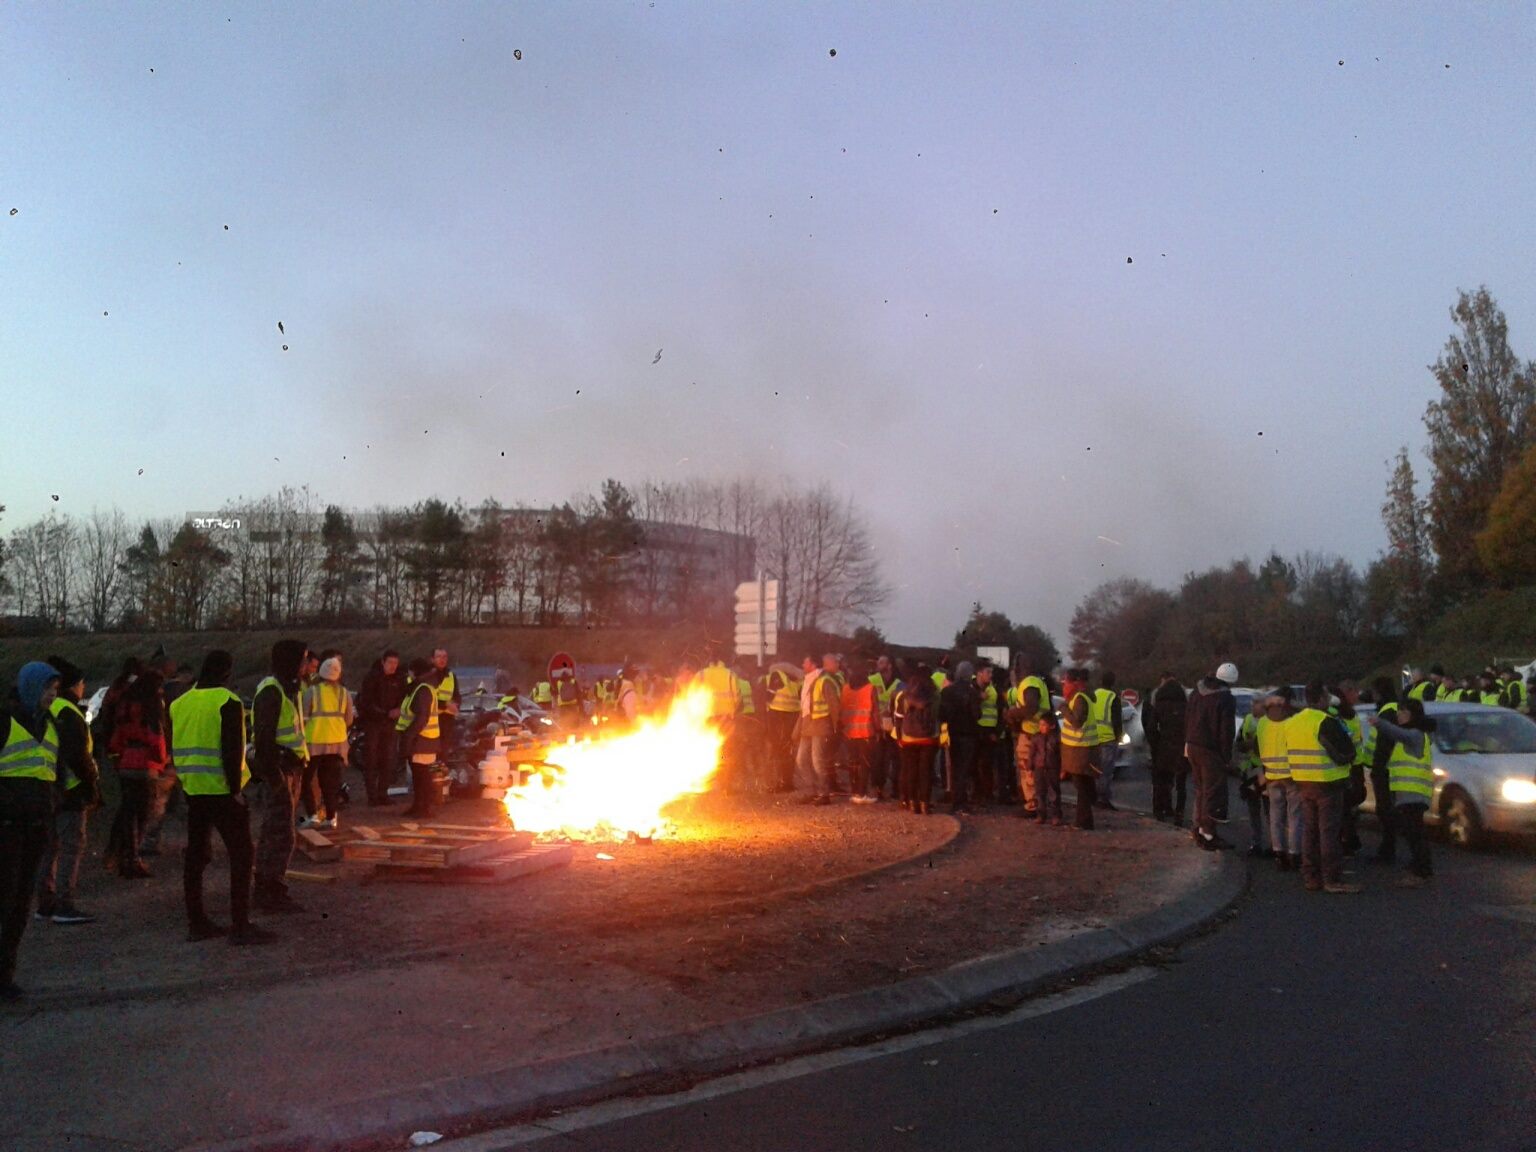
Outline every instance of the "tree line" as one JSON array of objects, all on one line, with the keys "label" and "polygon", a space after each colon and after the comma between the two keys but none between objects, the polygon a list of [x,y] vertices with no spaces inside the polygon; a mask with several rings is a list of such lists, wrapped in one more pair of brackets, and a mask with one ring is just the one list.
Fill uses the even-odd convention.
[{"label": "tree line", "polygon": [[[1133,683],[1149,683],[1164,668],[1186,677],[1218,660],[1233,659],[1252,683],[1326,672],[1360,675],[1418,653],[1443,635],[1442,621],[1536,584],[1536,362],[1520,360],[1510,345],[1506,317],[1486,287],[1460,292],[1451,312],[1452,332],[1430,370],[1440,391],[1424,412],[1429,487],[1421,495],[1409,447],[1403,446],[1391,464],[1381,513],[1388,545],[1362,572],[1342,557],[1309,553],[1290,558],[1271,555],[1257,565],[1247,559],[1186,576],[1177,589],[1161,589],[1141,580],[1121,579],[1101,585],[1082,600],[1070,625],[1071,658],[1114,669]],[[1511,620],[1497,634],[1477,639],[1494,645],[1530,633],[1525,623]]]},{"label": "tree line", "polygon": [[728,622],[735,585],[765,569],[780,580],[782,627],[810,632],[871,622],[888,597],[862,511],[828,487],[766,486],[754,480],[622,483],[608,478],[598,490],[551,508],[427,499],[408,507],[351,509],[323,501],[308,487],[288,487],[259,499],[230,501],[213,517],[135,522],[116,507],[76,517],[58,510],[11,531],[0,543],[0,593],[15,626],[37,631],[258,629],[316,621],[341,626],[405,624],[545,626],[663,624],[683,619]]}]

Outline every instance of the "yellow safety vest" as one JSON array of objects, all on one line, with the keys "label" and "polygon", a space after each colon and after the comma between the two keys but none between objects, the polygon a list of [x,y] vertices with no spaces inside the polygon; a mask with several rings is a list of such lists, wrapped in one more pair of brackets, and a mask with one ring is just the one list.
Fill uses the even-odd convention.
[{"label": "yellow safety vest", "polygon": [[709,691],[711,695],[710,716],[715,717],[729,716],[736,712],[739,699],[736,678],[732,672],[721,663],[717,662],[705,667],[699,674],[699,680]]},{"label": "yellow safety vest", "polygon": [[1396,797],[1400,796],[1408,803],[1429,803],[1433,796],[1434,786],[1431,742],[1426,734],[1422,753],[1415,757],[1400,741],[1395,744],[1387,765],[1391,793]]},{"label": "yellow safety vest", "polygon": [[551,684],[546,680],[536,683],[531,698],[535,704],[544,705],[550,704],[553,698]]},{"label": "yellow safety vest", "polygon": [[[85,722],[84,714],[74,702],[62,696],[56,696],[50,707],[51,714],[54,718],[53,729],[57,740],[57,719],[64,711],[72,711],[78,716],[85,734],[85,748],[87,756],[91,755],[93,748],[93,742],[89,727]],[[66,791],[76,789],[82,781],[72,773],[66,787]],[[57,755],[56,745],[54,749],[55,759]],[[56,764],[55,769],[56,776],[58,770]]]},{"label": "yellow safety vest", "polygon": [[305,691],[304,703],[305,723],[304,733],[307,745],[346,745],[348,730],[346,716],[347,691],[341,683],[321,680],[311,685]]},{"label": "yellow safety vest", "polygon": [[255,700],[259,698],[262,692],[270,689],[278,692],[280,699],[280,708],[274,742],[281,748],[287,749],[302,759],[309,758],[304,735],[304,722],[301,710],[275,677],[268,676],[258,684],[253,699],[253,713]]},{"label": "yellow safety vest", "polygon": [[998,695],[995,685],[988,684],[981,694],[981,713],[978,723],[981,728],[994,729],[998,726]]},{"label": "yellow safety vest", "polygon": [[1052,722],[1053,709],[1050,692],[1043,679],[1037,676],[1027,676],[1016,688],[1018,703],[1021,707],[1028,689],[1033,688],[1038,692],[1039,708],[1035,718],[1021,723],[1021,731],[1026,734],[1033,735],[1048,731]]},{"label": "yellow safety vest", "polygon": [[56,782],[57,733],[51,714],[47,721],[43,740],[39,741],[18,721],[12,716],[7,740],[0,752],[0,777],[17,778],[32,778],[48,783]]},{"label": "yellow safety vest", "polygon": [[1326,712],[1312,708],[1307,708],[1286,720],[1287,755],[1292,778],[1299,783],[1326,783],[1346,779],[1349,775],[1349,767],[1336,765],[1321,744],[1319,733],[1324,722],[1330,718]]},{"label": "yellow safety vest", "polygon": [[[768,706],[769,710],[775,712],[798,713],[800,709],[800,692],[802,683],[781,670],[769,673],[764,684],[772,694]],[[772,681],[776,675],[779,679],[778,687],[772,687]]]},{"label": "yellow safety vest", "polygon": [[[188,689],[169,706],[172,728],[172,760],[181,785],[188,796],[227,795],[229,790],[223,767],[221,745],[222,731],[221,710],[230,700],[239,704],[239,697],[225,687]],[[242,789],[249,781],[251,774],[245,760],[246,733],[244,711],[241,707],[240,773]]]},{"label": "yellow safety vest", "polygon": [[[1095,703],[1092,697],[1080,691],[1067,704],[1060,719],[1061,742],[1064,747],[1092,747],[1097,745],[1097,726],[1095,718]],[[1085,701],[1087,711],[1083,727],[1077,727],[1070,718],[1072,710],[1079,699]]]},{"label": "yellow safety vest", "polygon": [[418,734],[423,739],[439,739],[440,729],[436,693],[424,682],[419,682],[410,690],[402,703],[396,731],[405,732],[414,721],[414,705],[421,696],[420,689],[427,688],[425,699],[430,714],[428,719]]},{"label": "yellow safety vest", "polygon": [[[1255,774],[1262,768],[1262,762],[1256,747],[1256,739],[1258,719],[1251,713],[1243,718],[1239,731],[1239,737],[1243,745],[1243,761],[1244,777]],[[1255,745],[1252,749],[1248,745]]]},{"label": "yellow safety vest", "polygon": [[[837,685],[836,678],[823,672],[814,682],[811,692],[811,719],[827,719],[830,715],[830,705],[826,696],[826,689],[829,684]],[[840,686],[834,690],[840,692]]]},{"label": "yellow safety vest", "polygon": [[566,709],[579,708],[581,703],[579,686],[573,678],[566,677],[557,681],[554,687],[555,696],[554,701],[557,709]]},{"label": "yellow safety vest", "polygon": [[1257,719],[1256,738],[1259,759],[1266,781],[1288,780],[1292,777],[1288,752],[1286,722],[1271,720],[1268,716]]},{"label": "yellow safety vest", "polygon": [[1092,719],[1097,733],[1095,743],[1101,745],[1114,743],[1115,738],[1114,734],[1113,717],[1111,711],[1118,696],[1111,690],[1102,688],[1093,693]]},{"label": "yellow safety vest", "polygon": [[436,687],[435,692],[440,710],[452,702],[453,696],[456,686],[456,676],[452,670],[446,670],[442,680]]},{"label": "yellow safety vest", "polygon": [[1415,684],[1410,687],[1407,694],[1409,698],[1424,701],[1426,692],[1431,685],[1430,681],[1426,680]]},{"label": "yellow safety vest", "polygon": [[744,715],[755,715],[755,706],[751,681],[745,678],[738,677],[736,682],[736,686],[740,699],[740,712]]}]

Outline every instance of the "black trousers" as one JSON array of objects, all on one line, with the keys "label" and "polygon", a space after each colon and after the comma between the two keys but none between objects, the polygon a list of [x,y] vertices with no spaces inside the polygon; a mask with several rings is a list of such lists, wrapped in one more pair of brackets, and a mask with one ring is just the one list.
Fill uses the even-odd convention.
[{"label": "black trousers", "polygon": [[902,800],[914,804],[930,804],[933,778],[931,770],[934,750],[932,745],[907,744],[900,747],[900,795]]},{"label": "black trousers", "polygon": [[950,758],[951,800],[952,810],[970,807],[975,782],[978,742],[976,736],[952,736],[949,751]]},{"label": "black trousers", "polygon": [[1433,874],[1429,845],[1423,822],[1428,806],[1423,803],[1398,803],[1392,816],[1402,834],[1410,856],[1410,872],[1427,878]]},{"label": "black trousers", "polygon": [[1097,792],[1096,779],[1091,773],[1072,777],[1076,792],[1075,825],[1078,829],[1090,830],[1094,828],[1093,810]]},{"label": "black trousers", "polygon": [[0,817],[0,984],[8,984],[14,980],[20,945],[31,913],[31,902],[39,868],[49,842],[51,821],[18,817]]},{"label": "black trousers", "polygon": [[[307,814],[313,816],[322,808],[327,818],[335,818],[338,811],[341,786],[347,762],[338,754],[325,754],[311,757],[305,770],[301,796]],[[316,804],[315,784],[318,784],[318,808]]]},{"label": "black trousers", "polygon": [[793,735],[799,713],[768,710],[767,716],[770,774],[774,786],[784,791],[793,791],[795,786],[795,771],[796,749]]},{"label": "black trousers", "polygon": [[1380,770],[1372,768],[1370,775],[1372,792],[1375,801],[1377,822],[1380,832],[1377,857],[1386,861],[1394,861],[1396,856],[1396,835],[1398,823],[1395,815],[1388,770],[1384,767]]},{"label": "black trousers", "polygon": [[387,803],[389,786],[393,779],[397,756],[397,735],[394,720],[368,721],[365,731],[365,761],[363,769],[368,802],[374,805]]},{"label": "black trousers", "polygon": [[1151,771],[1153,791],[1153,816],[1176,816],[1182,820],[1187,802],[1186,790],[1190,767],[1181,750],[1174,750],[1154,753]]},{"label": "black trousers", "polygon": [[211,857],[211,836],[216,830],[223,843],[229,860],[230,878],[230,910],[232,923],[237,929],[246,926],[249,920],[254,854],[249,812],[243,799],[227,795],[188,795],[188,841],[184,864],[184,894],[189,920],[194,924],[207,918],[203,898],[203,876]]},{"label": "black trousers", "polygon": [[111,827],[106,853],[107,859],[116,861],[120,869],[127,869],[140,862],[140,851],[145,825],[149,816],[152,782],[146,777],[129,776],[119,773],[121,799]]}]

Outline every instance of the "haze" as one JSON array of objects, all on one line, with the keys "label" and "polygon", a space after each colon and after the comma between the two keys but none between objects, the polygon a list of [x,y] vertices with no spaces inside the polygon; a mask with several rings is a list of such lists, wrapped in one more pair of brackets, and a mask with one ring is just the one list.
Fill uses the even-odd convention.
[{"label": "haze", "polygon": [[1378,516],[1390,453],[1422,441],[1421,417],[1457,288],[1488,284],[1508,314],[1517,352],[1532,353],[1535,38],[1528,6],[1221,6],[1208,9],[992,5],[744,6],[642,2],[580,5],[30,5],[8,9],[0,62],[6,129],[0,137],[0,378],[7,407],[0,477],[5,531],[49,511],[118,503],[133,517],[173,515],[304,483],[326,500],[358,507],[437,496],[546,504],[617,478],[753,475],[826,479],[865,508],[896,594],[878,621],[894,640],[944,642],[976,600],[1064,636],[1073,605],[1100,580],[1130,574],[1162,582],[1237,556],[1324,549],[1364,563],[1383,543]]}]

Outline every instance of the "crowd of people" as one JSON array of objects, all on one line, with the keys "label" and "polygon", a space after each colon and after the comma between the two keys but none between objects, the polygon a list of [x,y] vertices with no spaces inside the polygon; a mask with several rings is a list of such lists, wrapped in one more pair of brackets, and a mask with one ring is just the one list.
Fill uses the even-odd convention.
[{"label": "crowd of people", "polygon": [[[189,938],[252,945],[275,939],[251,914],[299,911],[286,879],[298,832],[338,828],[350,761],[361,775],[367,806],[385,806],[400,767],[410,770],[408,817],[431,817],[442,800],[464,698],[445,648],[404,663],[394,649],[380,654],[354,694],[343,684],[344,655],[282,639],[248,705],[228,686],[234,662],[227,650],[210,651],[197,671],[164,658],[128,659],[87,723],[84,670],[60,656],[23,665],[0,717],[0,998],[16,997],[15,964],[28,916],[66,926],[93,922],[75,899],[92,816],[103,806],[103,766],[116,777],[118,797],[104,854],[106,868],[125,880],[149,880],[173,796],[185,798],[187,840],[181,875]],[[1124,732],[1124,710],[1113,672],[1068,668],[1055,680],[1021,660],[1007,670],[982,661],[846,660],[835,652],[758,670],[711,652],[667,675],[630,664],[583,684],[573,663],[551,668],[526,698],[510,687],[498,704],[546,711],[558,731],[637,723],[696,686],[707,690],[709,715],[725,735],[719,780],[725,791],[801,792],[809,804],[894,802],[917,818],[944,802],[956,815],[1005,804],[1036,825],[1092,831],[1095,809],[1113,809],[1113,784]],[[1429,700],[1467,700],[1528,710],[1532,692],[1508,669],[1489,669],[1468,687],[1435,668],[1413,671],[1402,697],[1386,678],[1364,694],[1351,682],[1307,684],[1299,697],[1286,687],[1255,696],[1249,716],[1236,716],[1237,668],[1225,662],[1189,690],[1167,673],[1139,709],[1150,752],[1154,818],[1182,826],[1192,791],[1191,840],[1208,852],[1232,848],[1217,828],[1228,820],[1228,779],[1236,775],[1248,812],[1253,856],[1271,856],[1312,890],[1349,893],[1342,860],[1360,850],[1358,811],[1368,776],[1378,803],[1381,858],[1393,860],[1400,837],[1410,860],[1403,884],[1421,886],[1433,873],[1423,822],[1432,794]],[[230,924],[219,924],[207,913],[202,891],[216,833],[229,860]],[[263,785],[256,833],[246,795],[253,780]],[[1063,784],[1073,789],[1072,821],[1064,819]],[[1356,707],[1368,698],[1376,708],[1364,723]]]}]

